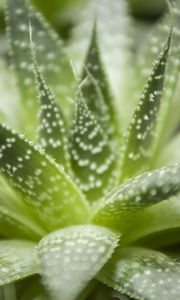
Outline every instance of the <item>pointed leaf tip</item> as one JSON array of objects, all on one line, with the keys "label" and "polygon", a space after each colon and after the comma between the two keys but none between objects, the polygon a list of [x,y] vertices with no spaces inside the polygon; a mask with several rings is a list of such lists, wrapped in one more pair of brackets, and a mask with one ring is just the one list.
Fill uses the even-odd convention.
[{"label": "pointed leaf tip", "polygon": [[94,113],[99,122],[111,140],[115,140],[120,135],[119,124],[118,119],[116,114],[117,112],[115,108],[115,102],[111,93],[108,81],[101,58],[101,55],[98,43],[98,39],[97,26],[95,21],[93,28],[91,39],[85,62],[85,67],[82,76],[83,79],[85,79],[84,83],[82,86],[82,92],[86,100],[90,110]]},{"label": "pointed leaf tip", "polygon": [[60,108],[56,102],[55,97],[47,85],[44,79],[37,62],[35,49],[32,44],[32,49],[31,49],[34,68],[34,72],[40,101],[40,107],[39,116],[40,120],[39,133],[40,143],[45,150],[47,154],[49,154],[58,163],[64,167],[68,174],[71,174],[70,167],[70,157],[68,147],[68,137],[67,130],[63,114]]},{"label": "pointed leaf tip", "polygon": [[[178,98],[176,95],[178,84],[180,68],[180,47],[179,43],[180,35],[179,27],[180,21],[180,8],[179,1],[165,1],[173,4],[170,10],[170,15],[166,14],[157,22],[152,31],[145,41],[142,48],[139,52],[139,56],[137,59],[136,77],[138,80],[138,93],[141,92],[140,90],[144,84],[145,78],[149,75],[153,61],[159,51],[160,51],[162,43],[166,40],[167,36],[169,33],[169,24],[172,24],[173,28],[172,33],[171,42],[166,69],[166,74],[164,82],[164,88],[161,102],[162,105],[159,116],[159,126],[157,134],[157,138],[156,153],[159,153],[158,149],[160,145],[165,142],[179,122],[179,114],[180,108]],[[168,127],[166,126],[167,120],[168,120]],[[165,126],[167,130],[164,130]],[[156,160],[157,154],[155,158]]]},{"label": "pointed leaf tip", "polygon": [[168,37],[168,38],[158,58],[155,62],[152,72],[147,82],[143,93],[134,113],[125,137],[122,156],[120,181],[122,182],[135,175],[143,171],[147,170],[150,164],[152,158],[154,145],[156,138],[156,133],[159,110],[161,105],[161,98],[162,94],[167,60],[170,45],[171,37],[171,30]]},{"label": "pointed leaf tip", "polygon": [[37,59],[44,76],[48,83],[51,87],[53,92],[62,106],[66,115],[71,114],[71,106],[67,98],[74,96],[74,81],[68,58],[67,57],[62,41],[60,41],[59,37],[47,23],[41,14],[32,6],[28,0],[6,0],[6,16],[8,28],[8,32],[9,50],[13,65],[14,65],[21,98],[24,111],[24,123],[28,126],[34,126],[31,128],[31,138],[35,131],[37,106],[36,97],[36,90],[33,84],[34,80],[32,60],[31,59],[29,35],[29,21],[30,21],[33,38],[34,43],[37,45]]},{"label": "pointed leaf tip", "polygon": [[71,148],[72,168],[76,177],[75,179],[81,190],[86,194],[88,199],[92,202],[98,200],[103,194],[112,189],[116,182],[117,178],[117,164],[115,159],[115,155],[111,147],[107,137],[101,126],[95,117],[92,113],[87,105],[86,101],[83,96],[79,87],[78,86],[77,96],[77,100],[75,104],[75,110],[73,123],[71,133]]}]

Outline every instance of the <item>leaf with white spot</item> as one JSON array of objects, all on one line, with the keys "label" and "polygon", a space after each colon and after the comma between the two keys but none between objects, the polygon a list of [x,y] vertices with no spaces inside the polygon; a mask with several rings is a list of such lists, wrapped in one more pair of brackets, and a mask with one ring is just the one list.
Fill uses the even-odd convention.
[{"label": "leaf with white spot", "polygon": [[[159,137],[157,147],[170,134],[176,125],[179,120],[180,107],[179,102],[179,97],[176,97],[177,85],[179,81],[180,63],[180,44],[179,46],[180,33],[179,29],[180,23],[180,5],[179,1],[170,0],[172,5],[171,10],[171,16],[165,14],[165,15],[154,27],[150,35],[147,35],[147,39],[144,41],[142,49],[140,49],[139,54],[137,60],[138,61],[136,71],[137,71],[136,78],[138,78],[138,88],[139,92],[140,92],[144,83],[145,78],[150,74],[151,70],[151,66],[156,56],[159,52],[161,48],[162,42],[164,42],[168,34],[169,28],[168,24],[172,21],[173,27],[171,42],[171,46],[169,52],[166,70],[166,75],[164,83],[164,89],[162,97],[162,107],[160,112],[160,116],[158,132]],[[165,131],[164,128],[168,119],[168,127]]]},{"label": "leaf with white spot", "polygon": [[61,164],[70,175],[70,157],[68,147],[68,140],[67,136],[68,136],[65,122],[63,114],[60,108],[56,102],[55,98],[53,94],[48,87],[44,79],[37,63],[34,51],[32,48],[32,53],[34,65],[35,78],[36,78],[40,102],[40,112],[39,114],[40,118],[39,135],[40,139],[40,143],[47,153],[55,159],[57,163]]},{"label": "leaf with white spot", "polygon": [[163,90],[163,86],[166,67],[167,59],[170,45],[171,35],[171,31],[168,38],[165,44],[158,57],[154,64],[152,72],[145,86],[145,88],[140,100],[137,106],[127,131],[123,147],[123,152],[121,160],[121,182],[139,173],[148,169],[152,156],[154,144],[159,110],[161,105],[161,97]]},{"label": "leaf with white spot", "polygon": [[[36,120],[36,112],[37,108],[35,87],[33,84],[34,80],[33,71],[33,67],[31,58],[29,36],[29,22],[30,20],[34,43],[37,45],[37,59],[45,77],[57,99],[59,100],[66,114],[70,114],[70,105],[67,97],[72,97],[73,93],[73,83],[74,81],[72,71],[62,43],[59,39],[58,35],[52,30],[43,18],[40,13],[36,12],[34,8],[25,0],[6,0],[7,6],[6,13],[7,17],[8,31],[10,54],[16,71],[18,83],[21,94],[22,102],[25,106],[25,112],[28,111],[24,118],[27,122],[28,126],[28,119],[34,117],[34,123]],[[33,125],[33,121],[29,125]]]},{"label": "leaf with white spot", "polygon": [[73,39],[71,43],[71,56],[76,66],[81,68],[82,64],[82,58],[85,57],[94,21],[96,18],[98,25],[98,30],[99,44],[103,61],[114,93],[118,102],[118,107],[121,118],[119,119],[124,119],[124,106],[127,106],[127,99],[125,96],[126,92],[129,91],[131,81],[126,79],[130,77],[130,70],[132,57],[131,48],[132,41],[131,37],[130,20],[128,13],[127,1],[123,0],[115,0],[111,1],[107,0],[89,0],[85,2],[85,6],[80,15],[78,23],[73,32]]},{"label": "leaf with white spot", "polygon": [[32,240],[39,240],[45,233],[43,229],[39,226],[31,216],[31,212],[30,208],[26,206],[23,202],[19,193],[15,192],[15,190],[11,189],[8,183],[0,176],[0,234],[5,237],[12,238],[25,238],[25,239],[29,238]]},{"label": "leaf with white spot", "polygon": [[73,300],[77,298],[87,285],[95,276],[104,265],[110,258],[119,240],[118,236],[109,230],[108,229],[92,225],[85,225],[83,226],[76,226],[63,229],[46,236],[40,243],[38,247],[38,253],[40,270],[45,286],[49,291],[53,298],[58,300]]},{"label": "leaf with white spot", "polygon": [[37,273],[38,269],[37,264],[35,250],[35,244],[31,242],[20,240],[4,240],[0,241],[0,286],[10,283],[24,278],[34,274]]},{"label": "leaf with white spot", "polygon": [[72,169],[75,175],[75,179],[81,190],[86,194],[87,198],[91,201],[95,201],[99,199],[102,195],[110,190],[115,186],[117,179],[117,164],[116,157],[111,147],[107,137],[101,126],[97,120],[88,107],[86,102],[78,86],[77,91],[77,100],[75,104],[75,110],[73,123],[71,133],[71,155]]},{"label": "leaf with white spot", "polygon": [[95,202],[93,221],[94,223],[99,224],[103,226],[106,226],[122,231],[124,224],[122,223],[126,222],[126,217],[130,216],[133,220],[133,214],[141,210],[168,199],[172,196],[180,192],[180,165],[176,164],[170,166],[159,169],[151,172],[145,173],[129,181],[105,196],[103,199],[96,203]]},{"label": "leaf with white spot", "polygon": [[63,169],[47,156],[45,155],[44,151],[40,150],[27,140],[13,131],[2,125],[0,125],[0,170],[7,179],[21,192],[26,203],[32,207],[42,221],[45,228],[49,231],[64,226],[86,222],[88,211],[88,207],[84,197],[72,181],[69,176],[67,176]]},{"label": "leaf with white spot", "polygon": [[98,276],[98,279],[109,286],[134,298],[140,300],[168,299],[169,300],[179,299],[180,289],[179,280],[180,282],[180,264],[169,257],[160,252],[137,247],[129,247],[131,248],[126,248],[116,251],[112,258],[102,270]]},{"label": "leaf with white spot", "polygon": [[82,78],[84,79],[82,86],[82,91],[85,98],[91,111],[95,114],[99,122],[107,133],[111,140],[115,140],[115,135],[119,136],[120,132],[119,131],[119,123],[117,118],[114,100],[110,90],[108,82],[101,59],[101,57],[98,42],[98,36],[97,34],[96,23],[93,28],[91,40],[87,55],[85,62],[85,66],[88,71],[84,70]]}]

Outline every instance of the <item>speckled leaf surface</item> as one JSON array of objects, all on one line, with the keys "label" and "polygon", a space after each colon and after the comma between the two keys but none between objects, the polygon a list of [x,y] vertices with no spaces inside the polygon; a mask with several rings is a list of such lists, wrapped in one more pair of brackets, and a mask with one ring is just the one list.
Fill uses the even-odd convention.
[{"label": "speckled leaf surface", "polygon": [[153,152],[153,145],[155,137],[158,115],[161,103],[161,97],[163,90],[164,77],[165,73],[168,54],[170,44],[171,32],[169,37],[163,48],[154,64],[153,70],[145,86],[144,91],[134,113],[128,129],[126,135],[123,147],[122,161],[121,166],[121,182],[126,180],[130,177],[148,169]]},{"label": "speckled leaf surface", "polygon": [[137,211],[161,202],[180,192],[180,166],[176,164],[171,166],[162,168],[151,172],[145,173],[129,181],[105,196],[104,198],[95,204],[93,220],[96,224],[100,224],[104,226],[112,227],[117,230],[121,230],[121,226],[123,226],[124,218],[132,214],[132,220],[133,218],[133,214],[137,212]]},{"label": "speckled leaf surface", "polygon": [[74,172],[75,176],[75,180],[78,185],[82,191],[86,194],[87,198],[92,202],[98,200],[102,195],[110,190],[114,187],[117,180],[117,164],[114,153],[110,145],[106,134],[97,120],[88,107],[79,87],[77,89],[77,100],[75,104],[75,110],[73,123],[71,133],[71,146],[72,168]]},{"label": "speckled leaf surface", "polygon": [[45,232],[36,222],[32,217],[30,208],[25,205],[22,200],[20,194],[9,186],[8,182],[5,181],[4,178],[0,177],[0,234],[7,238],[20,238],[26,239],[37,240],[43,236]]},{"label": "speckled leaf surface", "polygon": [[44,283],[53,299],[66,300],[72,300],[76,299],[86,286],[99,271],[111,256],[118,242],[118,236],[107,229],[101,227],[90,225],[85,226],[76,226],[63,229],[53,233],[44,238],[40,243],[38,247],[38,254],[41,273]]},{"label": "speckled leaf surface", "polygon": [[38,92],[40,101],[40,105],[39,118],[40,118],[39,133],[40,143],[45,150],[47,154],[51,155],[51,157],[55,159],[55,161],[64,167],[66,171],[70,174],[70,158],[68,146],[68,137],[67,130],[63,114],[55,99],[55,97],[48,87],[44,79],[37,63],[34,50],[32,52],[34,64],[34,69]]},{"label": "speckled leaf surface", "polygon": [[115,104],[108,82],[105,72],[104,67],[102,63],[98,40],[99,40],[98,36],[96,22],[92,32],[91,40],[87,55],[86,54],[85,66],[82,77],[84,79],[84,83],[82,85],[82,91],[85,98],[91,111],[95,114],[99,122],[102,126],[108,135],[111,140],[120,135],[119,124],[117,116],[117,112],[115,108]]},{"label": "speckled leaf surface", "polygon": [[[176,95],[176,88],[179,81],[180,62],[179,58],[180,54],[180,49],[179,42],[180,34],[179,30],[180,20],[180,5],[179,1],[169,1],[171,4],[170,13],[165,15],[154,27],[151,33],[147,37],[145,41],[141,50],[139,51],[137,61],[136,76],[139,78],[139,93],[143,86],[145,78],[149,75],[151,71],[151,67],[152,63],[159,52],[162,44],[165,40],[168,34],[169,28],[169,23],[172,22],[173,28],[170,51],[169,50],[166,75],[164,83],[164,89],[162,97],[162,107],[160,115],[159,128],[159,134],[162,140],[157,141],[157,148],[163,139],[167,137],[177,123],[179,119],[179,115],[180,109],[178,97]],[[169,127],[168,130],[164,131],[164,127],[168,118],[168,123]]]},{"label": "speckled leaf surface", "polygon": [[70,54],[76,67],[82,67],[82,60],[86,55],[93,25],[94,20],[97,19],[97,25],[99,41],[99,45],[102,56],[102,61],[104,62],[108,77],[109,78],[113,93],[115,95],[117,103],[117,110],[123,125],[126,123],[126,115],[129,114],[129,105],[131,108],[131,101],[127,101],[127,97],[129,97],[129,92],[131,88],[131,73],[132,55],[131,50],[132,46],[131,23],[128,13],[127,1],[121,0],[122,1],[116,0],[111,1],[107,0],[89,0],[85,2],[84,8],[79,16],[79,21],[77,21],[77,25],[74,30],[72,42],[70,45]]},{"label": "speckled leaf surface", "polygon": [[[31,25],[34,41],[37,46],[36,53],[37,51],[37,58],[44,75],[50,86],[57,97],[57,99],[63,107],[66,114],[68,115],[70,107],[67,97],[72,97],[73,77],[70,65],[65,53],[64,47],[58,36],[49,26],[39,12],[36,12],[34,8],[27,1],[21,0],[6,0],[7,6],[6,12],[8,28],[9,46],[13,64],[15,67],[16,73],[21,95],[22,102],[25,106],[25,112],[27,109],[28,113],[25,118],[29,116],[34,117],[34,122],[36,121],[35,116],[36,108],[37,110],[36,93],[33,83],[34,80],[33,75],[33,69],[30,52],[29,39],[29,21]],[[34,124],[30,123],[31,127]]]},{"label": "speckled leaf surface", "polygon": [[99,279],[106,284],[123,293],[138,300],[143,300],[166,299],[170,300],[179,299],[179,292],[180,264],[163,254],[159,252],[151,250],[141,248],[137,247],[133,247],[129,248],[125,248],[116,252],[113,257],[103,269],[98,276],[98,280]]},{"label": "speckled leaf surface", "polygon": [[37,268],[37,264],[35,252],[35,244],[31,242],[20,240],[1,240],[0,243],[0,284],[1,286],[24,278],[33,274],[37,273],[38,269]]},{"label": "speckled leaf surface", "polygon": [[7,177],[22,194],[25,198],[27,204],[33,208],[43,223],[47,230],[52,230],[63,226],[67,226],[73,224],[78,224],[82,222],[86,222],[88,210],[87,204],[84,199],[83,196],[71,180],[66,174],[63,169],[47,156],[30,142],[9,129],[6,126],[0,125],[0,169],[6,178]]}]

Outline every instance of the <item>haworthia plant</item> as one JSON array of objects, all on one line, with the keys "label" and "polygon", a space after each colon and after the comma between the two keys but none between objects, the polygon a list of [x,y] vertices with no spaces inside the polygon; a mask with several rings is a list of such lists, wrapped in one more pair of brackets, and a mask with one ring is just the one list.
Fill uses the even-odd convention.
[{"label": "haworthia plant", "polygon": [[[3,85],[0,89],[1,96],[5,103],[0,106],[0,277],[1,293],[6,300],[42,299],[63,300],[98,300],[127,299],[131,297],[137,300],[151,300],[155,299],[178,300],[180,296],[180,267],[177,253],[173,247],[174,244],[180,245],[180,207],[179,203],[180,185],[180,164],[178,123],[176,118],[171,123],[179,72],[179,35],[180,27],[178,2],[172,1],[173,6],[170,15],[166,15],[154,29],[155,36],[146,41],[146,49],[138,47],[136,55],[129,45],[133,45],[133,32],[126,1],[87,1],[85,17],[80,23],[89,29],[84,36],[84,30],[74,29],[72,41],[68,51],[41,15],[28,0],[6,0],[6,15],[8,32],[9,52],[14,68],[8,73],[2,60],[2,82],[6,82],[9,75],[9,86]],[[170,249],[169,254],[165,254],[167,245]],[[17,87],[12,83],[15,76]],[[11,94],[7,98],[9,88]]]}]

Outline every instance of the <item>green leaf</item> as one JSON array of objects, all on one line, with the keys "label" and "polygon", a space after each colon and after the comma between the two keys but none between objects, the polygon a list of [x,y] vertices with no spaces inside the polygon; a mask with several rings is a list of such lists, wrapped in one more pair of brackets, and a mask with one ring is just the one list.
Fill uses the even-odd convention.
[{"label": "green leaf", "polygon": [[179,217],[180,213],[180,206],[179,195],[172,198],[171,201],[164,201],[154,206],[148,208],[135,214],[131,219],[127,220],[126,225],[124,231],[124,241],[122,238],[121,244],[128,245],[138,241],[142,245],[159,248],[165,246],[165,247],[176,244],[180,241],[180,221]]},{"label": "green leaf", "polygon": [[[70,114],[70,105],[67,99],[68,97],[72,97],[73,93],[73,78],[72,71],[63,46],[62,41],[60,41],[58,35],[56,35],[43,18],[40,13],[36,12],[34,8],[26,1],[22,0],[6,0],[7,4],[6,15],[7,15],[8,31],[10,53],[15,68],[23,105],[26,113],[24,117],[24,121],[28,126],[28,120],[34,117],[34,120],[29,125],[36,124],[36,114],[37,108],[35,87],[33,84],[34,80],[30,49],[29,44],[29,22],[30,20],[33,34],[33,39],[37,47],[37,59],[45,77],[57,99],[59,100],[66,114]],[[33,128],[30,128],[30,135]]]},{"label": "green leaf", "polygon": [[97,120],[88,107],[79,87],[77,89],[77,100],[75,104],[75,110],[73,123],[71,133],[71,146],[72,168],[74,172],[75,176],[75,182],[79,185],[80,189],[84,192],[89,200],[92,201],[98,200],[102,195],[110,190],[115,186],[117,179],[117,164],[114,153],[110,145],[107,137],[101,126]]},{"label": "green leaf", "polygon": [[145,173],[129,181],[105,196],[106,197],[95,204],[94,209],[93,223],[99,224],[103,226],[107,226],[121,231],[124,223],[124,218],[131,216],[133,221],[133,214],[143,209],[168,199],[172,196],[180,192],[180,166],[176,164],[170,166],[159,169],[151,172]]},{"label": "green leaf", "polygon": [[3,240],[1,241],[0,242],[0,284],[1,286],[24,278],[33,274],[37,273],[38,270],[37,265],[35,251],[35,244],[31,242],[21,240]]},{"label": "green leaf", "polygon": [[179,299],[180,289],[179,283],[180,271],[180,264],[174,261],[169,257],[159,252],[137,247],[131,247],[129,248],[125,248],[116,252],[113,257],[102,270],[98,276],[98,279],[109,286],[134,298],[141,300],[167,299],[170,300]]},{"label": "green leaf", "polygon": [[169,140],[168,141],[164,147],[159,154],[153,166],[160,167],[169,164],[175,163],[179,163],[180,161],[180,154],[179,150],[180,140],[180,136],[179,132]]},{"label": "green leaf", "polygon": [[[3,205],[1,202],[0,207],[0,232],[4,237],[15,238],[27,238],[31,240],[38,240],[45,234],[44,230],[35,223],[29,218],[28,218],[26,214],[24,217],[24,211],[15,205],[11,206],[13,207],[10,207],[3,203]],[[2,199],[8,201],[9,199],[10,198],[3,199],[5,198]],[[1,197],[0,200],[2,201]]]},{"label": "green leaf", "polygon": [[34,240],[38,240],[44,236],[45,232],[35,221],[31,216],[31,212],[30,208],[25,205],[22,200],[21,195],[11,188],[8,183],[0,176],[0,234],[5,237],[14,238],[22,238]]},{"label": "green leaf", "polygon": [[111,256],[118,242],[118,236],[109,230],[101,227],[91,225],[83,226],[75,226],[63,229],[53,233],[44,238],[40,243],[38,248],[38,252],[41,274],[43,278],[44,284],[54,299],[67,300],[75,300],[83,290],[99,271]]},{"label": "green leaf", "polygon": [[164,78],[169,48],[170,47],[171,31],[168,38],[168,39],[158,57],[154,64],[153,70],[145,86],[144,91],[138,104],[135,111],[126,134],[123,150],[121,166],[121,182],[124,181],[130,177],[148,169],[152,157],[156,131],[158,115],[161,103],[161,97],[163,89]]},{"label": "green leaf", "polygon": [[84,69],[82,78],[84,79],[84,83],[82,85],[82,91],[90,109],[95,115],[99,122],[103,128],[107,133],[111,140],[114,140],[116,134],[118,137],[120,133],[119,130],[119,125],[116,113],[114,100],[110,91],[107,79],[102,62],[98,42],[98,37],[97,35],[96,22],[93,28],[91,40],[85,62],[85,66],[88,70]]},{"label": "green leaf", "polygon": [[70,157],[68,149],[68,140],[67,136],[68,136],[64,118],[63,114],[60,108],[56,102],[55,97],[49,89],[43,77],[36,60],[34,49],[32,49],[32,53],[34,64],[34,68],[35,76],[37,83],[40,102],[40,112],[39,114],[40,118],[39,135],[40,139],[40,143],[47,153],[53,157],[56,161],[58,163],[64,167],[66,171],[70,174]]},{"label": "green leaf", "polygon": [[115,95],[117,103],[117,111],[120,120],[123,120],[122,125],[124,124],[129,112],[130,101],[127,101],[131,87],[132,77],[131,71],[132,61],[132,54],[131,50],[132,46],[130,19],[128,15],[127,1],[123,0],[115,0],[111,1],[103,0],[95,1],[97,0],[89,0],[84,3],[86,4],[79,17],[78,23],[74,30],[70,49],[71,57],[77,69],[82,67],[82,59],[85,58],[88,47],[94,20],[95,18],[98,24],[97,28],[98,32],[99,44],[102,60],[104,63],[113,93]]},{"label": "green leaf", "polygon": [[44,153],[44,151],[40,150],[27,140],[13,131],[2,125],[0,125],[0,169],[6,178],[10,180],[13,184],[23,196],[27,204],[32,207],[37,214],[39,219],[43,222],[43,226],[49,231],[64,226],[83,223],[87,221],[88,208],[83,196],[81,193],[66,174],[63,169],[47,156]]},{"label": "green leaf", "polygon": [[[173,23],[173,28],[171,42],[171,46],[169,52],[166,70],[166,75],[164,83],[164,89],[161,102],[162,104],[161,111],[159,115],[160,119],[159,122],[158,135],[158,139],[156,148],[158,148],[161,142],[165,141],[176,125],[179,120],[179,114],[180,110],[179,101],[179,97],[176,97],[177,85],[179,81],[180,62],[179,58],[180,54],[180,48],[179,44],[180,34],[179,30],[180,22],[180,5],[179,1],[170,1],[172,6],[170,10],[171,10],[171,21],[169,14],[164,16],[154,27],[151,33],[144,42],[144,46],[139,53],[138,61],[136,78],[139,78],[139,92],[141,89],[143,84],[146,77],[150,74],[151,68],[152,63],[159,52],[161,48],[162,42],[164,42],[168,34],[169,28],[168,24],[171,22]],[[167,130],[164,130],[167,121],[168,119],[168,126]]]}]

